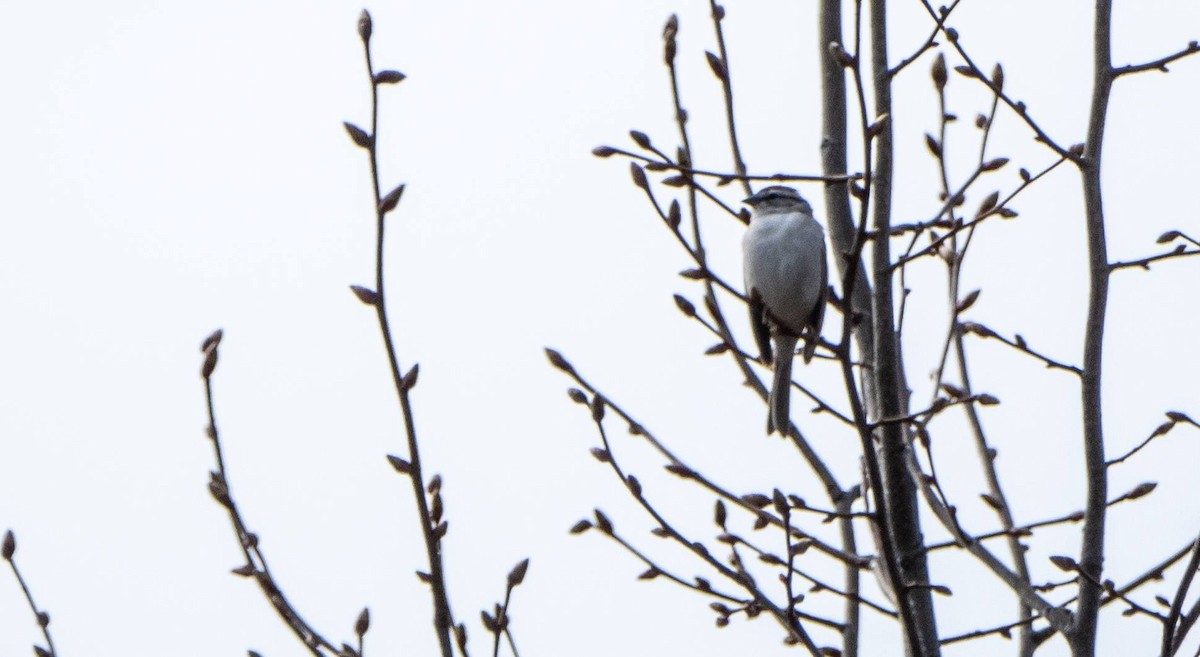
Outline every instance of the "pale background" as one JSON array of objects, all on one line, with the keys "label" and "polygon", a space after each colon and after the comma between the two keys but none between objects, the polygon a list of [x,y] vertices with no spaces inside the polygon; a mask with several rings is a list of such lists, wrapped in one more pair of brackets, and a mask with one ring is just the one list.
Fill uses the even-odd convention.
[{"label": "pale background", "polygon": [[[118,2],[4,2],[0,20],[0,527],[17,531],[17,554],[63,655],[302,655],[252,583],[227,574],[241,563],[226,517],[204,487],[211,464],[199,371],[199,341],[218,325],[226,331],[215,384],[233,492],[291,600],[330,638],[349,639],[360,607],[372,609],[368,654],[433,654],[428,594],[411,573],[425,565],[407,483],[389,469],[383,455],[403,452],[402,433],[373,315],[346,288],[372,282],[372,222],[365,154],[348,141],[340,121],[368,122],[368,93],[355,24],[361,5],[347,2]],[[376,66],[403,70],[410,79],[384,91],[380,140],[385,184],[408,182],[388,243],[390,302],[403,364],[423,366],[413,398],[428,471],[443,473],[450,530],[445,551],[456,614],[470,626],[475,654],[490,652],[477,613],[499,598],[508,569],[526,555],[534,561],[511,614],[522,655],[785,654],[779,631],[765,619],[715,631],[707,601],[664,582],[634,582],[643,566],[596,534],[570,538],[565,530],[600,504],[628,536],[648,545],[647,522],[586,450],[598,441],[585,413],[565,398],[566,379],[547,365],[540,349],[552,344],[685,457],[740,492],[782,487],[821,501],[806,467],[781,442],[761,436],[764,411],[725,360],[699,356],[712,340],[677,313],[669,295],[698,289],[674,274],[689,265],[617,160],[595,160],[588,151],[639,128],[673,151],[675,136],[661,55],[661,24],[673,10],[681,15],[680,60],[699,164],[728,167],[718,88],[702,57],[715,46],[706,2],[693,1],[385,3],[374,7]],[[1067,168],[1014,203],[1022,220],[988,225],[973,250],[963,289],[986,287],[971,316],[1078,364],[1085,294],[1078,178]],[[1113,259],[1149,256],[1164,229],[1195,230],[1200,60],[1118,83],[1111,108],[1105,179]],[[1105,389],[1111,454],[1128,450],[1174,409],[1197,415],[1196,262],[1178,261],[1115,276],[1110,307]],[[819,137],[814,2],[730,3],[726,25],[745,154],[754,171],[816,171]],[[977,384],[1006,402],[985,414],[1020,523],[1076,510],[1083,501],[1075,384],[993,344],[973,345]],[[1010,88],[1063,144],[1081,141],[1088,100],[1090,2],[965,3],[952,21],[981,65],[1004,61]],[[1181,428],[1113,475],[1113,496],[1144,480],[1162,481],[1153,497],[1111,513],[1109,576],[1122,583],[1196,534],[1196,433]],[[926,57],[902,77],[897,92],[897,221],[925,219],[936,205],[934,171],[920,137],[937,126]],[[1200,5],[1186,0],[1117,4],[1114,57],[1117,64],[1157,58],[1200,36]],[[1013,605],[965,558],[935,564],[935,578],[956,590],[938,617],[946,635],[1009,619]],[[937,267],[914,271],[908,358],[916,399],[925,399],[946,317]],[[991,526],[965,435],[949,420],[936,445],[945,483],[982,530]],[[1013,186],[1019,164],[1035,170],[1051,158],[1010,115],[1001,114],[990,152],[1015,159],[971,198]],[[710,498],[654,475],[660,461],[630,457],[650,496],[694,520],[696,538],[711,538]],[[11,576],[0,574],[0,655],[28,654],[40,635]],[[807,416],[799,402],[796,416],[847,486],[856,475],[854,438]],[[1104,655],[1149,654],[1158,643],[1155,624],[1106,614]],[[988,100],[967,79],[951,77],[961,163],[975,152],[972,118]],[[922,42],[932,25],[917,3],[897,3],[892,15],[893,62]],[[707,243],[727,279],[737,282],[739,227],[711,212]],[[1040,580],[1061,578],[1044,557],[1077,552],[1073,529],[1050,531],[1029,555]],[[892,629],[868,613],[867,654],[891,654]],[[827,392],[838,390],[834,368],[819,365],[796,374]],[[700,571],[653,543],[684,576]],[[801,188],[821,211],[819,186]]]}]

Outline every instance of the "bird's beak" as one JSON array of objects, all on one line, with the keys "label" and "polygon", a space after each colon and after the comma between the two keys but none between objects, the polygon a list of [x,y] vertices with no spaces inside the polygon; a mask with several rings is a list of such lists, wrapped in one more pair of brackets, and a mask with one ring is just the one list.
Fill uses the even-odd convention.
[{"label": "bird's beak", "polygon": [[760,200],[760,193],[756,193],[742,200],[741,203],[752,206]]}]

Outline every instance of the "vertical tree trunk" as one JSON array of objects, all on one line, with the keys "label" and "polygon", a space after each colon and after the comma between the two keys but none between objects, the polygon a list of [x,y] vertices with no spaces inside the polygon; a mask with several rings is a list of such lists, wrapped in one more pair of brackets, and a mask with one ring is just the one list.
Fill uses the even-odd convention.
[{"label": "vertical tree trunk", "polygon": [[1107,471],[1101,410],[1102,348],[1110,269],[1108,262],[1100,177],[1104,131],[1108,102],[1114,77],[1111,61],[1111,0],[1097,0],[1095,8],[1094,43],[1094,82],[1081,175],[1085,202],[1085,221],[1087,229],[1089,274],[1089,295],[1085,334],[1081,405],[1083,417],[1084,449],[1087,477],[1086,507],[1079,565],[1082,572],[1075,626],[1069,636],[1069,643],[1074,657],[1094,656],[1101,589],[1107,492]]},{"label": "vertical tree trunk", "polygon": [[[914,626],[905,628],[916,635],[908,641],[909,646],[919,646],[921,656],[934,656],[940,653],[923,536],[921,532],[916,488],[906,465],[907,433],[902,423],[890,422],[881,425],[877,432],[885,498],[891,546],[896,552],[902,582],[896,583],[896,592],[901,604],[909,605]],[[872,369],[878,405],[872,419],[899,417],[907,412],[907,384],[902,374],[899,340],[895,330],[892,270],[889,242],[893,161],[892,120],[887,120],[876,139],[871,198],[873,204],[872,227],[876,236],[872,245],[873,297],[873,332],[876,351]],[[873,0],[870,4],[871,48],[873,91],[876,115],[892,115],[890,74],[887,53],[886,0]]]}]

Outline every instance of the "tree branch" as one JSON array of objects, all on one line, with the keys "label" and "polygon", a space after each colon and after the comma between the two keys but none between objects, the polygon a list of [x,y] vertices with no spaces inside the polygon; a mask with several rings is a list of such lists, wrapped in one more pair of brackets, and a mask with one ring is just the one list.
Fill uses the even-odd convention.
[{"label": "tree branch", "polygon": [[1114,77],[1154,70],[1165,73],[1169,72],[1167,64],[1196,53],[1200,51],[1200,43],[1191,40],[1186,47],[1176,52],[1152,61],[1140,64],[1133,64],[1117,67],[1113,71]]}]

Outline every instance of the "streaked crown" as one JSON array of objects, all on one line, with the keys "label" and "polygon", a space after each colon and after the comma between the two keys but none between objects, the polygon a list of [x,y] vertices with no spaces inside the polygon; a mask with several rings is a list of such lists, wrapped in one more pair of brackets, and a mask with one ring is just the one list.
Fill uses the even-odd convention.
[{"label": "streaked crown", "polygon": [[811,214],[812,210],[810,205],[794,188],[777,185],[767,187],[742,201],[751,207],[758,214],[771,214],[785,212],[803,212]]}]

